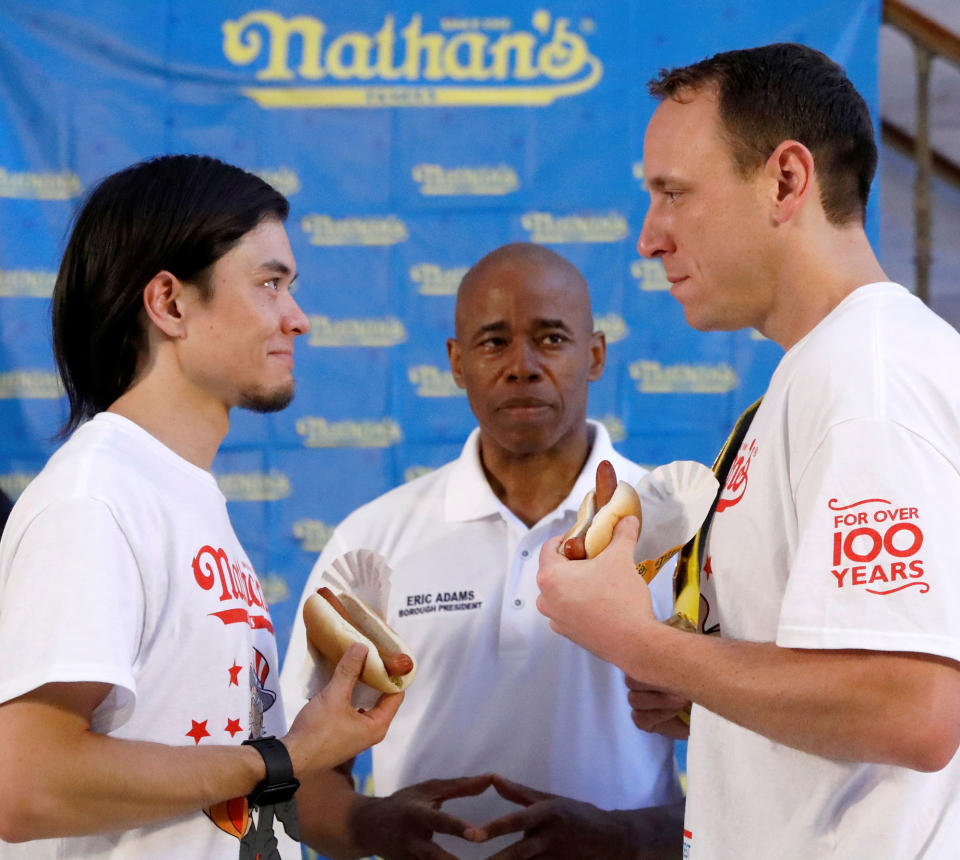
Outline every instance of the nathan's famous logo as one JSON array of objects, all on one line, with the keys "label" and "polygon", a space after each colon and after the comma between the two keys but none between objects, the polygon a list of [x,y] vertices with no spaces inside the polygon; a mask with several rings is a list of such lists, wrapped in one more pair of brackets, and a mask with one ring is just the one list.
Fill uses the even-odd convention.
[{"label": "nathan's famous logo", "polygon": [[595,419],[602,423],[607,430],[612,443],[617,443],[622,442],[627,438],[627,434],[625,426],[622,420],[619,416],[613,414],[609,414]]},{"label": "nathan's famous logo", "polygon": [[919,518],[918,508],[897,506],[885,499],[867,499],[841,506],[835,498],[827,502],[833,519],[832,572],[839,589],[864,586],[869,594],[888,595],[917,585],[922,593],[930,591],[930,585],[922,579],[924,572],[923,560],[919,555],[924,539],[923,532],[917,522]]},{"label": "nathan's famous logo", "polygon": [[510,166],[503,164],[490,167],[460,167],[448,168],[437,164],[421,163],[413,166],[411,173],[413,179],[420,187],[420,193],[425,196],[493,196],[504,195],[517,190],[520,184],[516,171]]},{"label": "nathan's famous logo", "polygon": [[393,317],[378,319],[351,319],[333,320],[324,315],[310,315],[311,327],[308,345],[315,347],[387,347],[403,343],[407,340],[407,333],[403,322]]},{"label": "nathan's famous logo", "polygon": [[57,399],[65,394],[59,376],[55,373],[37,370],[21,370],[0,373],[0,399]]},{"label": "nathan's famous logo", "polygon": [[623,340],[626,336],[629,330],[625,319],[618,314],[612,312],[605,315],[600,315],[594,316],[593,322],[595,330],[604,332],[607,344],[613,343]]},{"label": "nathan's famous logo", "polygon": [[630,378],[634,380],[637,390],[642,393],[726,393],[735,389],[738,384],[737,372],[725,362],[715,365],[693,365],[689,364],[663,365],[656,361],[640,359],[631,363],[628,368]]},{"label": "nathan's famous logo", "polygon": [[255,76],[259,85],[245,88],[242,93],[264,108],[436,106],[548,106],[559,98],[577,95],[593,88],[602,79],[603,65],[591,52],[583,33],[594,29],[590,19],[573,24],[568,17],[554,17],[545,9],[534,12],[529,29],[513,28],[510,19],[441,19],[439,31],[425,29],[422,15],[414,14],[402,26],[393,14],[387,14],[376,32],[353,30],[333,34],[322,19],[302,14],[288,18],[268,9],[258,9],[222,24],[224,54],[229,62],[240,67],[260,63]]},{"label": "nathan's famous logo", "polygon": [[0,474],[0,487],[10,498],[15,499],[19,496],[30,482],[35,478],[37,473],[33,472],[11,472],[13,473]]},{"label": "nathan's famous logo", "polygon": [[554,244],[571,243],[610,243],[620,241],[628,235],[628,221],[622,214],[616,212],[600,215],[575,215],[558,217],[548,212],[535,211],[522,214],[521,225],[529,234],[530,241],[536,243]]},{"label": "nathan's famous logo", "polygon": [[467,396],[465,390],[458,386],[450,370],[431,365],[416,365],[408,368],[407,374],[409,382],[416,387],[416,396],[424,398],[442,398]]},{"label": "nathan's famous logo", "polygon": [[434,471],[435,467],[420,465],[413,465],[406,468],[404,472],[404,481],[409,482]]},{"label": "nathan's famous logo", "polygon": [[418,285],[418,293],[422,295],[435,296],[456,295],[461,281],[468,270],[466,266],[445,269],[435,263],[421,262],[410,267],[409,274],[412,282]]},{"label": "nathan's famous logo", "polygon": [[741,501],[746,491],[748,482],[748,473],[751,462],[758,452],[758,446],[755,439],[742,444],[736,458],[730,467],[727,479],[715,509],[717,513],[734,506]]},{"label": "nathan's famous logo", "polygon": [[48,270],[6,270],[0,272],[0,297],[23,297],[48,298],[52,296],[56,278],[56,272]]},{"label": "nathan's famous logo", "polygon": [[667,291],[672,286],[666,276],[662,262],[658,259],[642,259],[633,261],[630,266],[630,274],[638,283],[639,289],[644,292],[655,291]]},{"label": "nathan's famous logo", "polygon": [[296,521],[293,525],[293,533],[295,538],[301,542],[301,551],[317,553],[323,550],[333,533],[335,527],[320,520],[302,519]]},{"label": "nathan's famous logo", "polygon": [[78,175],[70,171],[52,172],[9,172],[0,166],[0,198],[34,199],[41,200],[67,200],[77,196],[81,190],[81,184]]},{"label": "nathan's famous logo", "polygon": [[215,477],[220,490],[228,501],[274,501],[288,497],[292,491],[289,476],[273,469],[269,473],[258,472],[238,473],[217,473]]},{"label": "nathan's famous logo", "polygon": [[405,222],[393,215],[382,217],[347,217],[338,219],[326,214],[318,213],[305,215],[301,220],[301,227],[308,236],[311,244],[319,246],[382,246],[395,244],[405,241],[409,238],[409,232]]},{"label": "nathan's famous logo", "polygon": [[297,433],[305,438],[303,444],[308,447],[388,447],[403,441],[403,433],[401,428],[392,418],[385,418],[380,421],[351,421],[329,422],[321,417],[307,416],[297,420],[295,427]]},{"label": "nathan's famous logo", "polygon": [[196,583],[205,591],[220,589],[219,600],[240,605],[209,614],[218,618],[225,624],[241,623],[249,625],[253,629],[266,629],[272,633],[273,629],[260,584],[251,566],[245,560],[231,562],[225,550],[207,545],[199,550],[192,563],[193,572]]},{"label": "nathan's famous logo", "polygon": [[280,167],[278,168],[265,168],[253,171],[256,175],[282,194],[288,197],[302,190],[298,174],[289,167]]}]

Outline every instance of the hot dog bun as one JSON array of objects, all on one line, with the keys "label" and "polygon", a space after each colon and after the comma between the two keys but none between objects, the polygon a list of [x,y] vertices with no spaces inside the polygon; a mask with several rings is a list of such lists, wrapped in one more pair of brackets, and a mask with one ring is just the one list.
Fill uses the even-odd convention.
[{"label": "hot dog bun", "polygon": [[[608,545],[617,522],[629,515],[635,516],[642,522],[641,504],[635,488],[626,481],[619,481],[609,502],[597,511],[595,507],[596,492],[592,491],[585,497],[580,507],[575,524],[564,536],[559,545],[559,550],[563,552],[568,540],[575,538],[583,538],[585,554],[588,559],[596,556]],[[585,556],[578,556],[567,556],[572,558]]]},{"label": "hot dog bun", "polygon": [[412,656],[409,649],[396,633],[374,612],[360,600],[346,593],[338,593],[338,597],[359,631],[338,614],[331,604],[318,594],[313,594],[304,602],[303,613],[307,637],[311,645],[332,663],[336,663],[352,643],[361,642],[367,645],[368,651],[360,681],[383,693],[395,693],[406,689],[414,680],[416,673],[416,660],[411,671],[404,675],[388,675],[378,651],[378,646],[387,652],[402,653]]},{"label": "hot dog bun", "polygon": [[640,500],[634,487],[626,481],[619,481],[610,501],[597,511],[585,535],[585,547],[587,558],[595,558],[610,542],[614,528],[621,519],[631,515],[635,516],[642,522],[642,514]]},{"label": "hot dog bun", "polygon": [[569,531],[564,536],[559,546],[560,552],[568,540],[574,538],[584,538],[591,524],[596,513],[596,493],[592,489],[585,497],[579,508],[576,521]]}]

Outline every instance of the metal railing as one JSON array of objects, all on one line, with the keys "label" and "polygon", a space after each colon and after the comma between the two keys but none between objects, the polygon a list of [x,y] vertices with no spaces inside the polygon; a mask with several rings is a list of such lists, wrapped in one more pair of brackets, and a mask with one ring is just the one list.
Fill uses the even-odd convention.
[{"label": "metal railing", "polygon": [[884,141],[912,156],[917,168],[914,190],[914,212],[916,293],[925,303],[930,301],[930,272],[932,256],[932,228],[930,182],[934,169],[943,177],[960,185],[960,166],[933,150],[930,139],[930,108],[929,89],[931,63],[938,56],[960,68],[960,36],[927,17],[902,0],[883,0],[883,22],[903,32],[913,44],[916,70],[916,117],[914,135],[885,120],[881,122]]}]

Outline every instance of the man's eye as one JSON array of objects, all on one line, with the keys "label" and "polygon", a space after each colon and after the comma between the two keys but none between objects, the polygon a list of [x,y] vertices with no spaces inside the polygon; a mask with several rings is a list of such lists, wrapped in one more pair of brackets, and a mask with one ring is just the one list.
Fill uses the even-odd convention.
[{"label": "man's eye", "polygon": [[556,345],[565,343],[568,341],[568,337],[561,333],[552,333],[545,335],[544,340],[551,345]]},{"label": "man's eye", "polygon": [[681,195],[681,192],[675,191],[665,191],[664,194],[668,201],[672,203],[678,201]]},{"label": "man's eye", "polygon": [[265,286],[277,292],[280,288],[280,277],[276,277],[267,280],[263,282],[263,286]]}]

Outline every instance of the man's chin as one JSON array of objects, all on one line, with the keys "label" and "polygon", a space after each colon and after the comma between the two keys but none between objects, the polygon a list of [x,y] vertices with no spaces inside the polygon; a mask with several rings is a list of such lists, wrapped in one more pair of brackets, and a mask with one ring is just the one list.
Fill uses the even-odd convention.
[{"label": "man's chin", "polygon": [[258,413],[264,414],[282,411],[293,401],[295,391],[293,385],[289,387],[268,392],[263,391],[245,392],[240,397],[239,407]]}]

